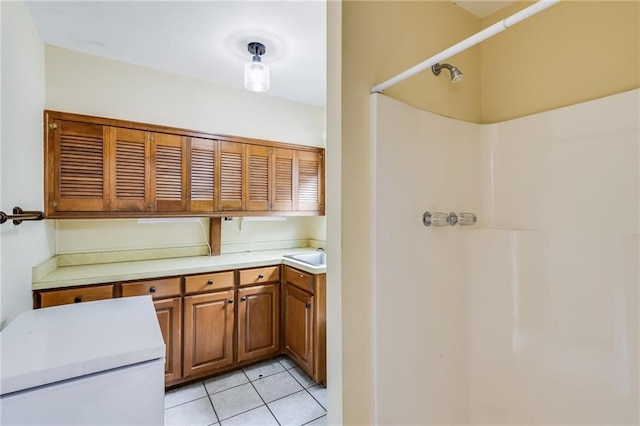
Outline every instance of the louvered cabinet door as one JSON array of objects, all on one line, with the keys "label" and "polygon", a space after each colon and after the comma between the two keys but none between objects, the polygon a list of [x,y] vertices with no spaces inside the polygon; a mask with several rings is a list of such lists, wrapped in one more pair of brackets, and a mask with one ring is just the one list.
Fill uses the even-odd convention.
[{"label": "louvered cabinet door", "polygon": [[108,210],[109,197],[108,192],[109,173],[105,158],[105,131],[102,125],[88,124],[63,120],[49,121],[47,137],[47,155],[50,160],[45,162],[45,182],[47,198],[46,206],[47,216],[56,212],[70,212],[103,211]]},{"label": "louvered cabinet door", "polygon": [[238,211],[243,210],[243,171],[244,149],[244,144],[231,142],[220,142],[220,199],[219,208],[223,211]]},{"label": "louvered cabinet door", "polygon": [[186,194],[186,183],[187,177],[186,158],[187,154],[185,138],[175,135],[159,133],[151,134],[152,147],[155,147],[155,173],[151,174],[155,189],[155,211],[164,212],[181,212],[186,210],[187,199]]},{"label": "louvered cabinet door", "polygon": [[317,152],[303,151],[297,151],[297,183],[296,187],[297,203],[296,210],[303,211],[317,211],[323,214],[324,210],[324,167],[322,154]]},{"label": "louvered cabinet door", "polygon": [[269,194],[270,190],[269,179],[269,168],[270,148],[265,146],[251,145],[246,145],[246,155],[248,166],[245,170],[245,186],[247,191],[245,206],[245,210],[250,211],[269,211]]},{"label": "louvered cabinet door", "polygon": [[217,210],[216,195],[217,191],[216,186],[216,173],[217,141],[209,139],[191,138],[189,151],[190,161],[190,189],[189,210],[196,212],[212,212]]},{"label": "louvered cabinet door", "polygon": [[272,148],[272,167],[271,203],[270,210],[275,211],[288,211],[293,210],[294,187],[293,184],[294,180],[293,173],[294,151],[288,149]]},{"label": "louvered cabinet door", "polygon": [[110,136],[112,147],[111,164],[113,190],[111,195],[112,199],[112,210],[117,211],[132,212],[154,210],[154,204],[151,197],[150,154],[150,138],[148,132],[122,128],[110,127]]}]

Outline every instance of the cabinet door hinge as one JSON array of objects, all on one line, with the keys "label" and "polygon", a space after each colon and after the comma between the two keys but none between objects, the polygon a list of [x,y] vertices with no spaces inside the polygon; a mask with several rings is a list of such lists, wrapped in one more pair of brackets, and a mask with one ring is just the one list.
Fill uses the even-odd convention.
[{"label": "cabinet door hinge", "polygon": [[58,127],[57,123],[53,122],[54,123],[49,123],[49,129],[53,130],[58,128]]}]

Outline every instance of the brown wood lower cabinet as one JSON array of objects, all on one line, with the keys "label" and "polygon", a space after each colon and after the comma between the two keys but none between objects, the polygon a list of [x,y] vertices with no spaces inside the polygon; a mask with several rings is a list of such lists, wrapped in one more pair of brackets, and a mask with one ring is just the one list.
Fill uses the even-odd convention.
[{"label": "brown wood lower cabinet", "polygon": [[238,308],[238,361],[248,361],[280,353],[280,298],[279,283],[271,284],[242,288],[238,290],[239,303]]},{"label": "brown wood lower cabinet", "polygon": [[314,330],[313,311],[314,299],[313,295],[301,290],[289,283],[285,283],[284,308],[284,352],[289,356],[309,375],[313,375],[314,348],[313,335]]},{"label": "brown wood lower cabinet", "polygon": [[121,293],[122,297],[149,295],[153,298],[154,304],[165,346],[165,385],[168,386],[182,378],[182,294],[180,277],[174,277],[123,283],[121,285]]},{"label": "brown wood lower cabinet", "polygon": [[293,359],[302,369],[318,383],[326,386],[326,274],[315,275],[284,265],[283,310],[283,330],[284,342],[283,352]]},{"label": "brown wood lower cabinet", "polygon": [[234,290],[229,290],[184,297],[184,335],[183,374],[184,378],[211,373],[233,364],[234,297]]},{"label": "brown wood lower cabinet", "polygon": [[166,345],[165,386],[169,387],[209,376],[283,353],[287,355],[316,381],[324,385],[326,375],[325,274],[315,275],[287,266],[275,265],[246,269],[118,283],[106,283],[97,285],[34,291],[34,307],[38,308],[108,298],[150,295],[153,299],[161,332]]},{"label": "brown wood lower cabinet", "polygon": [[169,385],[173,382],[182,378],[182,350],[182,297],[178,297],[169,299],[155,300],[154,304],[162,334],[166,346],[165,359],[165,384]]},{"label": "brown wood lower cabinet", "polygon": [[77,287],[65,289],[42,291],[38,293],[39,303],[39,307],[43,308],[67,304],[109,299],[113,297],[114,285],[112,284],[106,284],[108,285],[103,285],[87,287]]}]

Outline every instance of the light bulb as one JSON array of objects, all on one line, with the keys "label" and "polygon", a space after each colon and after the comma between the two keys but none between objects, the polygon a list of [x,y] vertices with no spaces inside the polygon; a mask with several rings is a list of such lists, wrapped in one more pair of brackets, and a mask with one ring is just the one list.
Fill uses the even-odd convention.
[{"label": "light bulb", "polygon": [[244,71],[244,85],[247,90],[258,92],[264,92],[269,90],[270,82],[269,67],[261,62],[257,61],[252,61],[245,64]]}]

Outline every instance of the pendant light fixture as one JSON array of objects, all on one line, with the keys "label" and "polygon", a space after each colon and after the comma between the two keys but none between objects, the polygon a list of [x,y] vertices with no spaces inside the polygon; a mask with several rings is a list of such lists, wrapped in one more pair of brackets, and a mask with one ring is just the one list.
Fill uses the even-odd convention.
[{"label": "pendant light fixture", "polygon": [[247,90],[258,92],[264,92],[269,90],[270,80],[269,67],[261,62],[261,55],[265,54],[266,50],[263,44],[256,42],[252,42],[248,44],[248,50],[253,56],[252,61],[245,64],[244,69],[244,85]]}]

